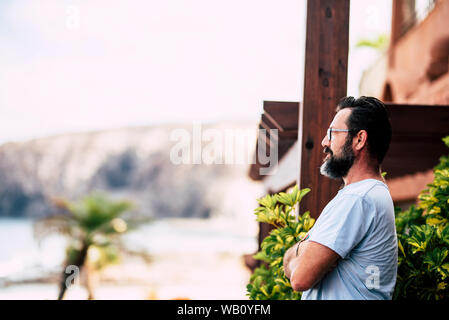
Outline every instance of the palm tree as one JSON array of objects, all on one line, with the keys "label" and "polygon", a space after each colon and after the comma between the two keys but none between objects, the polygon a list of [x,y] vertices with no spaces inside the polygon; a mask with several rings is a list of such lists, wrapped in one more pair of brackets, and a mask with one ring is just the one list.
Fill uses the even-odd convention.
[{"label": "palm tree", "polygon": [[[132,203],[123,200],[117,201],[113,201],[103,194],[98,192],[94,192],[77,202],[70,202],[63,199],[54,199],[53,202],[62,212],[55,215],[49,216],[37,221],[34,225],[34,233],[37,238],[40,239],[54,232],[62,234],[69,238],[69,244],[66,250],[66,256],[65,265],[60,283],[58,299],[63,299],[65,293],[70,283],[70,273],[66,272],[69,266],[75,266],[80,271],[85,267],[87,262],[89,249],[94,248],[106,250],[117,249],[119,246],[119,235],[132,229],[144,222],[148,221],[148,218],[125,217],[125,213],[134,207]],[[89,294],[89,299],[93,299],[93,292],[87,280],[87,287]]]}]

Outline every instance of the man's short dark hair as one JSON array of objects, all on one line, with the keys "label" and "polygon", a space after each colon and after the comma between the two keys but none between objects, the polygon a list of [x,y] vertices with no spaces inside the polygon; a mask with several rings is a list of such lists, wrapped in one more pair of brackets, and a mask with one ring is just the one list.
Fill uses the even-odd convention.
[{"label": "man's short dark hair", "polygon": [[346,124],[351,131],[348,136],[352,139],[360,130],[366,130],[368,135],[368,150],[371,156],[377,160],[379,164],[381,164],[387,152],[391,142],[392,130],[389,118],[388,112],[383,102],[373,97],[362,96],[357,99],[351,96],[349,96],[340,100],[336,111],[349,108],[352,111],[347,120]]}]

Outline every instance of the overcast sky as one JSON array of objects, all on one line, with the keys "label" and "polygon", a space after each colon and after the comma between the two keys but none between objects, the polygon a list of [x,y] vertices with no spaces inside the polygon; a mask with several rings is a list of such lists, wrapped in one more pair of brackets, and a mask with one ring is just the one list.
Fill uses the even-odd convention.
[{"label": "overcast sky", "polygon": [[[0,143],[27,139],[55,134],[127,126],[180,122],[207,122],[229,119],[258,120],[262,111],[262,100],[299,101],[302,94],[302,75],[304,54],[305,0],[47,0],[0,0]],[[382,33],[389,33],[391,18],[391,0],[352,0],[351,4],[350,53],[348,93],[357,96],[360,73],[376,55],[371,49],[353,49],[355,41],[362,37],[372,38]]]}]

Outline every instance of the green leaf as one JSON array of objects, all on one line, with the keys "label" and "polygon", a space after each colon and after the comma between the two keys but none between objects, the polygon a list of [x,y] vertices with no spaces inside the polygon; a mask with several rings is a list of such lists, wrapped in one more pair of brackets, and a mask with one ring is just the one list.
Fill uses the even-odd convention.
[{"label": "green leaf", "polygon": [[398,238],[398,247],[404,256],[405,258],[406,256],[406,255],[403,247],[400,240]]},{"label": "green leaf", "polygon": [[449,136],[446,137],[442,139],[443,141],[446,145],[447,146],[449,147]]},{"label": "green leaf", "polygon": [[299,190],[296,185],[290,192],[283,192],[270,196],[266,196],[258,200],[260,206],[254,210],[257,220],[270,223],[275,227],[261,243],[261,250],[254,256],[256,259],[264,261],[266,265],[256,268],[250,278],[250,285],[247,286],[247,294],[251,300],[266,299],[300,299],[301,293],[294,292],[288,279],[285,278],[283,267],[283,257],[286,251],[297,242],[297,236],[305,236],[307,232],[313,225],[315,220],[309,217],[311,213],[307,212],[296,221],[296,217],[293,213],[293,208],[311,189]]}]

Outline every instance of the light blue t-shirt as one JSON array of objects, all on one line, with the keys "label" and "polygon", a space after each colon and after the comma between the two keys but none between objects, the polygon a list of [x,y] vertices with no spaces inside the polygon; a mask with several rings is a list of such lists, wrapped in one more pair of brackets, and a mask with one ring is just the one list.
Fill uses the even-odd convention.
[{"label": "light blue t-shirt", "polygon": [[376,299],[391,299],[396,281],[398,257],[397,237],[395,225],[394,206],[387,186],[379,180],[367,179],[346,186],[332,199],[324,209],[309,233],[309,240],[319,243],[335,251],[341,258],[338,262],[337,267],[328,273],[312,288],[302,293],[302,300],[353,300]]}]

